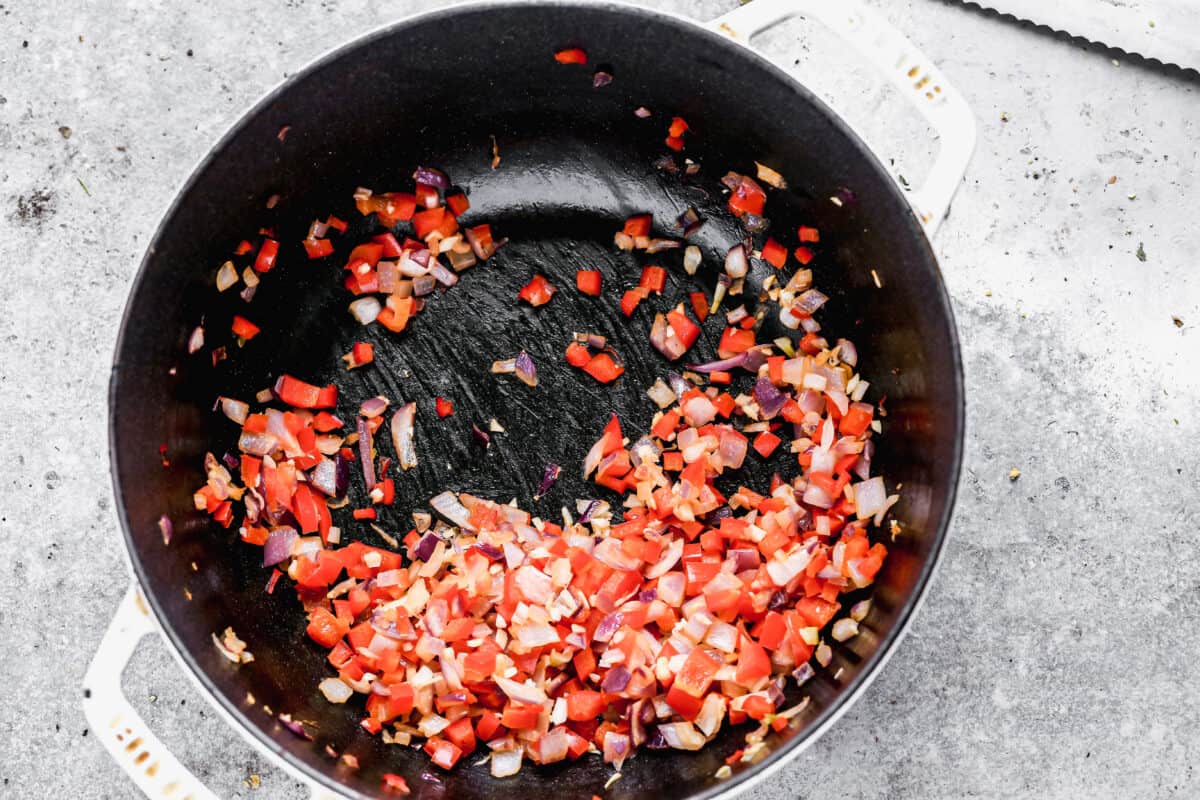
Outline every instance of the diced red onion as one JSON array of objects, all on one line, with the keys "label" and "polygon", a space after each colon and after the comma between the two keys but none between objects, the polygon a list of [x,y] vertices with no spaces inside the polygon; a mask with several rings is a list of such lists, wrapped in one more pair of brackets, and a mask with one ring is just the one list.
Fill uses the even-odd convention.
[{"label": "diced red onion", "polygon": [[622,615],[616,612],[612,612],[603,617],[593,634],[593,641],[609,642],[620,626],[622,621]]},{"label": "diced red onion", "polygon": [[591,500],[579,518],[579,524],[588,524],[591,520],[592,516],[600,506],[601,502],[598,500]]},{"label": "diced red onion", "polygon": [[513,701],[529,705],[545,705],[548,701],[546,694],[539,688],[524,683],[520,683],[497,675],[494,679],[501,691]]},{"label": "diced red onion", "polygon": [[520,380],[528,386],[533,387],[538,386],[537,370],[533,361],[526,351],[522,350],[516,358],[514,363],[515,373]]},{"label": "diced red onion", "polygon": [[450,182],[448,177],[442,172],[436,169],[422,166],[418,166],[413,176],[415,181],[444,190],[450,188]]},{"label": "diced red onion", "polygon": [[382,309],[380,301],[374,297],[363,297],[354,301],[349,304],[349,309],[351,313],[360,324],[365,325],[369,324],[375,321]]},{"label": "diced red onion", "polygon": [[823,489],[815,484],[810,483],[803,496],[803,502],[809,505],[825,509],[831,508],[834,503],[834,499]]},{"label": "diced red onion", "polygon": [[689,750],[698,750],[705,744],[705,739],[695,727],[689,722],[661,723],[657,729],[669,747],[676,749]]},{"label": "diced red onion", "polygon": [[461,272],[476,265],[478,260],[473,250],[469,249],[462,252],[456,249],[450,249],[448,256],[452,269],[456,272]]},{"label": "diced red onion", "polygon": [[499,778],[508,777],[518,774],[521,769],[524,751],[518,747],[517,749],[493,751],[491,757],[491,776]]},{"label": "diced red onion", "polygon": [[725,359],[699,364],[689,364],[685,367],[690,371],[705,374],[711,373],[717,371],[727,371],[744,365],[746,358],[746,353],[751,351],[747,351]]},{"label": "diced red onion", "polygon": [[328,701],[335,704],[345,703],[353,694],[353,689],[337,677],[329,677],[324,679],[318,684],[318,688]]},{"label": "diced red onion", "polygon": [[839,349],[839,357],[841,361],[852,367],[856,367],[858,360],[858,352],[854,343],[846,339],[842,338],[837,340],[837,346]]},{"label": "diced red onion", "polygon": [[470,513],[462,504],[457,496],[453,492],[445,491],[430,499],[430,504],[432,508],[449,521],[462,528],[474,531],[475,527],[470,523]]},{"label": "diced red onion", "polygon": [[601,70],[597,70],[593,76],[593,88],[601,88],[610,84],[613,79],[613,75],[607,71]]},{"label": "diced red onion", "polygon": [[817,289],[810,289],[797,296],[794,302],[794,308],[811,316],[825,304],[829,298]]},{"label": "diced red onion", "polygon": [[432,533],[426,533],[418,542],[411,552],[410,557],[415,560],[428,561],[433,554],[440,539]]},{"label": "diced red onion", "polygon": [[857,518],[861,520],[874,516],[883,508],[887,498],[886,488],[882,477],[875,477],[854,484],[854,493]]},{"label": "diced red onion", "polygon": [[665,409],[676,401],[677,397],[673,390],[659,378],[655,382],[647,391],[647,395],[651,398],[660,409]]},{"label": "diced red onion", "polygon": [[231,398],[224,397],[220,397],[220,403],[224,414],[231,420],[239,424],[244,424],[249,412],[249,407],[248,403]]},{"label": "diced red onion", "polygon": [[647,580],[651,580],[662,577],[678,563],[683,553],[683,539],[678,537],[672,537],[668,544],[666,549],[658,561],[645,572]]},{"label": "diced red onion", "polygon": [[393,444],[398,457],[398,462],[402,469],[408,470],[418,465],[418,459],[415,451],[414,432],[414,426],[416,407],[415,402],[410,402],[399,408],[392,417],[391,424],[391,433]]},{"label": "diced red onion", "polygon": [[369,492],[376,487],[376,479],[373,450],[373,436],[365,418],[359,417],[357,421],[358,449],[367,492]]},{"label": "diced red onion", "polygon": [[489,448],[491,437],[489,433],[483,430],[477,425],[473,423],[472,426],[472,435],[475,442],[485,449]]},{"label": "diced red onion", "polygon": [[806,662],[795,669],[791,673],[798,686],[801,686],[811,679],[815,676],[815,671],[809,662]]},{"label": "diced red onion", "polygon": [[603,743],[603,758],[606,763],[620,763],[630,754],[631,746],[630,737],[624,734],[620,734],[610,730],[606,733]]},{"label": "diced red onion", "polygon": [[379,416],[387,409],[389,402],[387,398],[382,396],[376,396],[363,401],[360,406],[359,414],[368,419],[374,418]]},{"label": "diced red onion", "polygon": [[699,247],[693,245],[686,247],[683,260],[683,266],[688,275],[695,275],[700,265],[702,258],[702,254]]},{"label": "diced red onion", "polygon": [[655,315],[650,334],[650,341],[657,351],[669,360],[675,360],[679,358],[686,352],[686,348],[681,340],[671,334],[666,318],[661,312]]},{"label": "diced red onion", "polygon": [[651,238],[645,249],[647,254],[653,254],[667,250],[673,249],[677,249],[683,246],[683,242],[676,240],[661,238]]},{"label": "diced red onion", "polygon": [[288,714],[282,713],[277,716],[278,722],[299,738],[310,741],[312,740],[312,736],[306,731],[302,723],[294,720]]},{"label": "diced red onion", "polygon": [[216,286],[219,291],[224,292],[238,281],[238,273],[232,262],[226,261],[219,269],[216,278]]},{"label": "diced red onion", "polygon": [[740,243],[730,248],[725,259],[725,273],[730,277],[734,279],[744,278],[747,273],[748,269],[748,262],[745,245]]},{"label": "diced red onion", "polygon": [[496,251],[496,247],[491,243],[483,243],[475,233],[472,228],[465,228],[465,234],[467,241],[471,247],[474,254],[480,260],[487,261]]},{"label": "diced red onion", "polygon": [[651,117],[651,111],[647,108],[643,106],[639,106],[639,107],[635,109],[634,114],[639,118],[645,119]]},{"label": "diced red onion", "polygon": [[855,620],[848,618],[842,618],[835,621],[832,627],[831,634],[832,638],[839,642],[844,642],[856,636],[859,631],[859,625]]},{"label": "diced red onion", "polygon": [[477,542],[474,546],[477,550],[487,557],[490,561],[500,561],[504,556],[503,551],[499,548],[492,544],[484,542]]},{"label": "diced red onion", "polygon": [[776,388],[768,376],[757,378],[753,391],[755,399],[759,406],[762,418],[771,419],[778,414],[786,403],[787,397]]},{"label": "diced red onion", "polygon": [[873,440],[868,439],[864,444],[864,448],[858,459],[853,466],[853,471],[855,475],[865,481],[870,477],[870,466],[875,447]]},{"label": "diced red onion", "polygon": [[320,491],[328,497],[338,497],[337,476],[337,465],[334,460],[327,458],[322,458],[309,474],[309,484]]},{"label": "diced red onion", "polygon": [[203,348],[204,344],[204,330],[203,326],[197,326],[192,332],[188,341],[188,353],[193,354]]},{"label": "diced red onion", "polygon": [[436,278],[430,274],[414,277],[412,284],[414,296],[424,296],[433,292],[436,286],[437,282]]},{"label": "diced red onion", "polygon": [[165,514],[160,516],[158,523],[158,527],[163,540],[164,545],[169,545],[173,536],[174,530],[173,524],[169,517]]},{"label": "diced red onion", "polygon": [[293,546],[299,537],[297,531],[291,527],[285,526],[276,528],[270,532],[263,549],[263,566],[268,567],[282,562],[291,556]]},{"label": "diced red onion", "polygon": [[764,217],[751,213],[746,213],[741,219],[744,227],[747,232],[752,234],[766,232],[770,227],[770,221]]},{"label": "diced red onion", "polygon": [[430,273],[434,276],[437,281],[443,285],[449,287],[453,286],[459,281],[459,277],[440,263],[435,261],[430,269]]},{"label": "diced red onion", "polygon": [[534,496],[535,500],[539,499],[547,494],[557,480],[561,470],[560,466],[551,463],[545,466],[540,484],[537,492]]}]

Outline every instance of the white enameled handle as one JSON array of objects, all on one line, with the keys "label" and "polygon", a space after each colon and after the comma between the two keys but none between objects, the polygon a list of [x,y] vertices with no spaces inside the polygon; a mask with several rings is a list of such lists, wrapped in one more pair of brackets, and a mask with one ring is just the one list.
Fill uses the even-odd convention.
[{"label": "white enameled handle", "polygon": [[126,698],[121,687],[122,674],[141,638],[158,631],[135,584],[130,585],[85,675],[83,709],[93,734],[98,737],[113,758],[150,800],[219,800],[187,768],[178,761],[148,727]]},{"label": "white enameled handle", "polygon": [[[91,731],[102,743],[116,762],[149,800],[220,800],[174,756],[149,728],[126,698],[121,686],[122,674],[142,638],[159,630],[134,582],[127,591],[86,672],[83,685],[83,709]],[[312,800],[340,800],[339,796],[309,782]]]},{"label": "white enameled handle", "polygon": [[748,46],[751,37],[783,21],[798,16],[818,21],[854,48],[860,56],[877,68],[917,110],[938,134],[939,149],[925,183],[905,194],[930,238],[945,217],[966,170],[976,143],[976,120],[965,100],[935,65],[884,18],[857,0],[752,0],[746,4],[708,23],[709,28]]}]

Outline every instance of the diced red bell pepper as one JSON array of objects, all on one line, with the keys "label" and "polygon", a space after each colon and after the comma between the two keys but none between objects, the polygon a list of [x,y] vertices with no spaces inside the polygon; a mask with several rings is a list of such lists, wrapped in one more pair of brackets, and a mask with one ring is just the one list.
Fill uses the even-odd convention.
[{"label": "diced red bell pepper", "polygon": [[476,736],[470,717],[464,716],[455,721],[442,732],[444,736],[464,753],[472,753],[476,747]]},{"label": "diced red bell pepper", "polygon": [[441,418],[448,417],[454,413],[454,407],[451,401],[445,399],[439,396],[437,397],[435,402],[437,415]]},{"label": "diced red bell pepper", "polygon": [[754,331],[732,327],[726,327],[717,348],[719,357],[726,358],[744,352],[754,347],[756,340]]},{"label": "diced red bell pepper", "polygon": [[435,765],[447,770],[452,768],[462,756],[462,749],[453,743],[437,737],[432,737],[425,742],[424,749]]},{"label": "diced red bell pepper", "polygon": [[567,719],[574,721],[589,721],[602,715],[609,705],[606,696],[601,692],[587,690],[571,691],[567,696]]},{"label": "diced red bell pepper", "polygon": [[753,446],[762,458],[767,458],[772,454],[782,441],[782,439],[769,431],[763,431],[754,439]]},{"label": "diced red bell pepper", "polygon": [[540,706],[532,705],[519,705],[511,704],[502,711],[501,722],[503,726],[512,730],[522,730],[532,728],[537,724],[538,717],[542,710]]},{"label": "diced red bell pepper", "polygon": [[483,714],[478,718],[475,724],[475,731],[478,738],[486,742],[496,737],[502,726],[500,720],[499,716],[490,710],[485,710]]},{"label": "diced red bell pepper", "polygon": [[446,196],[446,203],[452,214],[456,217],[461,217],[469,209],[470,205],[469,201],[465,193],[460,192],[452,194]]},{"label": "diced red bell pepper", "polygon": [[661,294],[665,287],[666,279],[666,269],[656,266],[645,266],[642,271],[639,286],[649,292]]},{"label": "diced red bell pepper", "polygon": [[739,183],[729,196],[728,205],[731,212],[739,217],[748,213],[761,216],[764,208],[766,197],[764,190],[752,179],[743,175]]},{"label": "diced red bell pepper", "polygon": [[235,315],[232,320],[231,327],[232,332],[243,340],[248,341],[252,339],[260,333],[260,328],[249,320],[239,315]]},{"label": "diced red bell pepper", "polygon": [[305,382],[286,374],[277,381],[276,392],[280,400],[287,404],[296,408],[312,409],[317,407],[319,401],[320,387]]},{"label": "diced red bell pepper", "polygon": [[805,246],[798,246],[794,252],[794,256],[801,265],[808,265],[813,259],[815,254],[811,249]]},{"label": "diced red bell pepper", "polygon": [[332,648],[348,633],[349,627],[339,620],[325,606],[316,606],[310,615],[310,620],[306,630],[307,634],[316,642],[326,648]]},{"label": "diced red bell pepper", "polygon": [[317,259],[333,254],[334,248],[330,240],[325,237],[320,239],[304,239],[303,243],[309,259]]},{"label": "diced red bell pepper", "polygon": [[786,263],[788,254],[786,248],[781,244],[772,238],[768,238],[762,248],[762,258],[776,268],[782,268]]},{"label": "diced red bell pepper", "polygon": [[279,242],[270,238],[265,238],[255,259],[254,268],[256,272],[263,273],[270,271],[275,265],[279,248]]},{"label": "diced red bell pepper", "polygon": [[703,323],[709,314],[709,304],[706,295],[702,292],[690,292],[689,299],[692,306],[693,312],[698,320]]},{"label": "diced red bell pepper", "polygon": [[652,223],[652,215],[648,214],[643,214],[630,217],[625,221],[622,231],[624,234],[632,237],[642,237],[650,235]]},{"label": "diced red bell pepper", "polygon": [[671,310],[666,316],[673,332],[686,349],[690,349],[701,333],[701,328],[687,318],[685,314],[678,310]]},{"label": "diced red bell pepper", "polygon": [[648,296],[648,291],[641,287],[637,287],[626,291],[623,295],[620,304],[621,310],[627,317],[631,317],[640,302]]},{"label": "diced red bell pepper", "polygon": [[412,297],[400,298],[393,296],[388,300],[388,306],[381,310],[376,320],[385,327],[394,332],[401,332],[405,329],[412,314],[412,310],[414,305]]},{"label": "diced red bell pepper", "polygon": [[608,353],[599,353],[594,356],[583,366],[583,370],[600,382],[605,384],[610,383],[624,373],[624,367],[616,363]]},{"label": "diced red bell pepper", "polygon": [[602,284],[602,273],[597,270],[578,270],[576,276],[576,281],[578,290],[583,293],[592,296],[600,296]]},{"label": "diced red bell pepper", "polygon": [[548,303],[557,289],[547,281],[546,277],[539,273],[534,275],[528,283],[518,292],[518,299],[527,302],[534,308]]},{"label": "diced red bell pepper", "polygon": [[575,48],[569,48],[557,51],[554,55],[556,61],[561,64],[587,64],[587,56],[586,51],[581,48]]},{"label": "diced red bell pepper", "polygon": [[384,773],[382,777],[382,788],[387,792],[393,792],[405,795],[411,794],[411,790],[408,785],[405,778],[399,775],[392,773]]},{"label": "diced red bell pepper", "polygon": [[873,409],[863,403],[853,403],[842,418],[839,425],[839,432],[844,435],[855,436],[861,436],[869,427],[873,418]]},{"label": "diced red bell pepper", "polygon": [[764,647],[748,638],[743,636],[740,648],[735,677],[736,682],[747,687],[753,686],[758,680],[771,674],[771,665],[769,657]]},{"label": "diced red bell pepper", "polygon": [[572,366],[578,368],[583,368],[591,359],[591,354],[586,346],[578,342],[571,342],[566,349],[566,360]]},{"label": "diced red bell pepper", "polygon": [[820,241],[819,231],[816,227],[799,226],[798,231],[799,241],[803,243],[816,243]]}]

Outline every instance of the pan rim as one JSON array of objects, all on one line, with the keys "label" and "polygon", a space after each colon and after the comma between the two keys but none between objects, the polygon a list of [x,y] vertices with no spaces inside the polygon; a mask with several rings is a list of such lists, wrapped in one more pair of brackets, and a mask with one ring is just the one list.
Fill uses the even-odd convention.
[{"label": "pan rim", "polygon": [[[384,24],[328,49],[269,90],[247,108],[199,159],[157,220],[156,228],[132,280],[116,338],[108,391],[108,449],[115,504],[123,540],[122,552],[170,652],[224,722],[289,775],[315,787],[355,800],[369,800],[369,796],[340,782],[291,753],[220,691],[183,643],[156,595],[147,589],[147,576],[132,536],[123,489],[118,480],[120,458],[116,427],[122,353],[134,324],[131,301],[140,293],[168,221],[173,218],[209,166],[219,159],[232,141],[259,115],[294,84],[372,42],[400,34],[411,26],[471,12],[503,13],[514,8],[576,8],[608,11],[625,17],[628,24],[647,19],[680,27],[769,73],[820,112],[845,136],[882,176],[888,175],[876,154],[843,117],[770,59],[705,27],[703,23],[678,14],[615,0],[592,2],[585,0],[500,0],[474,0],[425,11]],[[901,644],[926,596],[943,558],[959,487],[966,431],[966,403],[961,348],[951,302],[940,265],[923,227],[893,181],[885,182],[903,212],[911,234],[921,241],[937,281],[930,297],[941,309],[954,394],[952,421],[955,430],[942,515],[930,528],[934,540],[912,591],[897,615],[897,622],[836,701],[811,722],[807,730],[769,753],[762,761],[691,796],[695,800],[714,800],[743,792],[777,772],[819,738],[860,699]]]}]

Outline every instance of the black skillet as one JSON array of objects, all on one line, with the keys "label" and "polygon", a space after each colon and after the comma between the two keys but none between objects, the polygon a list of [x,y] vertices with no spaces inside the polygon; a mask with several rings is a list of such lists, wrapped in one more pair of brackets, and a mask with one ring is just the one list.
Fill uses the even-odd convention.
[{"label": "black skillet", "polygon": [[[205,690],[257,744],[306,779],[353,797],[377,796],[384,771],[404,775],[418,798],[710,797],[740,785],[793,753],[842,710],[889,653],[926,585],[945,533],[959,468],[964,413],[959,354],[950,308],[930,244],[904,197],[874,156],[834,113],[784,73],[740,45],[679,19],[635,7],[541,2],[480,5],[434,12],[361,38],[292,78],[255,108],[216,147],[180,193],[148,250],[125,311],[111,382],[111,452],[117,499],[134,573],[168,640]],[[725,212],[718,179],[728,170],[754,173],[754,159],[780,168],[792,188],[771,193],[767,212],[783,242],[793,245],[798,222],[821,228],[815,282],[833,298],[821,317],[827,333],[856,340],[875,400],[886,393],[888,414],[876,464],[905,490],[895,516],[906,524],[876,585],[874,609],[857,637],[805,688],[812,701],[799,730],[771,737],[768,757],[720,782],[713,776],[746,732],[731,728],[701,752],[647,751],[627,762],[620,782],[601,792],[613,769],[590,757],[495,780],[468,759],[450,774],[438,771],[419,750],[386,745],[358,729],[359,704],[329,705],[314,688],[328,672],[321,651],[303,636],[304,621],[291,588],[265,595],[261,553],[189,509],[205,452],[235,447],[235,427],[211,408],[218,394],[249,399],[284,371],[315,383],[338,380],[346,419],[362,398],[379,393],[418,402],[418,467],[398,481],[398,502],[380,516],[385,529],[406,531],[410,513],[446,487],[520,504],[552,519],[578,497],[612,497],[580,478],[578,464],[613,410],[631,432],[645,428],[654,408],[643,392],[669,365],[648,346],[649,307],[627,320],[618,312],[619,291],[636,283],[641,264],[662,263],[670,272],[663,310],[697,288],[710,294],[725,251],[743,232]],[[485,222],[511,242],[492,260],[467,272],[400,336],[353,323],[339,276],[344,251],[325,262],[305,260],[299,243],[310,220],[333,212],[353,223],[347,242],[375,225],[352,209],[354,188],[407,189],[416,165],[438,166],[470,194],[469,224]],[[705,267],[694,279],[683,274],[679,251],[647,258],[616,251],[612,232],[632,213],[651,212],[661,227],[691,205],[708,221],[693,240],[704,249]],[[215,268],[261,225],[275,226],[284,247],[251,305],[213,288]],[[604,333],[625,359],[626,374],[610,389],[567,367],[561,355],[572,331]],[[690,181],[655,167],[673,113],[690,122],[686,154],[703,167]],[[535,390],[488,373],[491,362],[523,350],[534,356],[542,382]],[[237,669],[220,656],[209,637],[229,624],[247,641],[257,661]],[[535,310],[515,301],[517,290],[537,270],[561,288],[553,303]],[[376,346],[376,367],[346,374],[338,358],[363,337]],[[582,298],[572,287],[579,268],[601,269],[606,287],[603,299]],[[789,465],[783,456],[753,464],[739,480],[758,488]],[[227,332],[232,313],[245,313],[263,333],[239,350]],[[496,418],[505,428],[486,451],[473,441],[470,425]],[[711,319],[689,360],[712,359],[721,324]],[[571,44],[587,47],[589,67],[557,65],[551,53]],[[262,707],[306,721],[316,741],[298,739]],[[544,464],[565,466],[550,495],[532,500]],[[185,339],[202,320],[208,333],[206,350],[187,357]],[[325,755],[325,745],[356,755],[362,768],[352,772]],[[610,64],[616,80],[601,90],[591,87],[595,64]],[[438,394],[455,400],[456,415],[441,421],[431,411]],[[166,512],[175,520],[174,541],[165,547],[156,521]],[[347,523],[348,536],[380,544],[373,531]],[[214,367],[208,350],[223,343],[230,357]],[[756,261],[751,282],[756,285],[771,269]],[[875,287],[872,266],[886,274],[886,289]],[[165,442],[171,468],[160,466],[159,445]],[[502,163],[490,168],[494,135]]]}]

